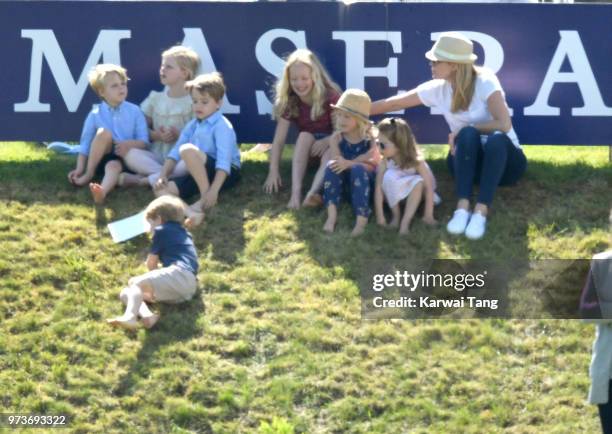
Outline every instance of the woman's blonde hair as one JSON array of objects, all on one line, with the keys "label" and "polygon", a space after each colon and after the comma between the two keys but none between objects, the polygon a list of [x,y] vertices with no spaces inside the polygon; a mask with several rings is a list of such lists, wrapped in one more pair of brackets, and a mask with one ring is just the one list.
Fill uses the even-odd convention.
[{"label": "woman's blonde hair", "polygon": [[175,58],[177,65],[188,73],[187,80],[191,80],[195,77],[200,66],[200,57],[193,49],[181,45],[177,45],[165,50],[162,54],[162,59],[168,57]]},{"label": "woman's blonde hair", "polygon": [[145,211],[145,219],[153,220],[159,217],[163,223],[170,221],[173,221],[182,224],[185,218],[184,209],[185,211],[185,204],[180,198],[169,195],[163,195],[152,201],[147,207]]},{"label": "woman's blonde hair", "polygon": [[316,120],[324,114],[326,109],[327,94],[331,90],[341,93],[340,87],[332,80],[329,74],[314,53],[307,49],[298,49],[291,53],[286,60],[282,75],[277,81],[275,85],[275,94],[273,115],[273,119],[277,119],[285,115],[291,117],[297,117],[299,113],[298,105],[300,100],[293,90],[290,83],[289,71],[292,66],[299,63],[306,65],[310,68],[313,84],[313,88],[311,92],[312,98],[312,105],[310,115],[311,120]]},{"label": "woman's blonde hair", "polygon": [[411,129],[407,122],[400,118],[386,118],[377,124],[378,131],[393,143],[397,149],[397,162],[400,168],[405,169],[412,168],[418,165],[424,158]]},{"label": "woman's blonde hair", "polygon": [[474,93],[476,80],[479,70],[472,64],[463,64],[455,63],[457,68],[455,74],[454,83],[454,87],[451,105],[451,112],[455,113],[461,111],[467,110],[472,100]]}]

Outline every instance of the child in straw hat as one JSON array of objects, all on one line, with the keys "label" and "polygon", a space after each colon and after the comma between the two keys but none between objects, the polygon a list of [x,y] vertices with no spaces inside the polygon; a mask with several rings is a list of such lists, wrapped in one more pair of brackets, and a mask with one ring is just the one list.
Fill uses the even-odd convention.
[{"label": "child in straw hat", "polygon": [[360,235],[364,230],[371,212],[370,200],[375,174],[375,169],[380,159],[376,144],[367,134],[371,125],[369,119],[371,100],[366,92],[356,89],[348,89],[341,96],[336,105],[332,105],[335,131],[330,138],[331,158],[326,168],[324,178],[324,192],[323,199],[327,210],[328,216],[323,228],[326,232],[333,232],[337,221],[337,210],[341,197],[344,193],[348,194],[356,217],[356,222],[350,236]]}]

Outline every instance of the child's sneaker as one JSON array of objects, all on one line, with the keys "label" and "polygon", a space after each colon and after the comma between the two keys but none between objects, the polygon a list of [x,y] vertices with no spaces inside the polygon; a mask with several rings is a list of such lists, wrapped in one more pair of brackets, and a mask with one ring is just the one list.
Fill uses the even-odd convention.
[{"label": "child's sneaker", "polygon": [[467,224],[470,219],[470,212],[464,209],[457,209],[454,213],[452,219],[448,222],[447,227],[448,232],[454,235],[459,235],[465,232]]},{"label": "child's sneaker", "polygon": [[486,217],[479,212],[474,212],[465,230],[465,234],[467,238],[474,240],[480,239],[484,235],[486,228]]}]

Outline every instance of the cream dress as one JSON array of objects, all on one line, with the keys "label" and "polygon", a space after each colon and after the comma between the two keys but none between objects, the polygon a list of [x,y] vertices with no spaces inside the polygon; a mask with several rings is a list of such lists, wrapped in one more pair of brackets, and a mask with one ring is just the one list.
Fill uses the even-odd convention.
[{"label": "cream dress", "polygon": [[[177,98],[172,98],[167,95],[166,90],[160,92],[156,91],[151,91],[148,97],[142,102],[140,107],[146,116],[151,118],[153,123],[153,129],[158,129],[163,126],[167,128],[174,127],[180,132],[187,123],[193,118],[192,105],[192,100],[190,95]],[[174,143],[155,142],[150,145],[150,149],[159,161],[162,164],[167,154],[174,145]]]}]

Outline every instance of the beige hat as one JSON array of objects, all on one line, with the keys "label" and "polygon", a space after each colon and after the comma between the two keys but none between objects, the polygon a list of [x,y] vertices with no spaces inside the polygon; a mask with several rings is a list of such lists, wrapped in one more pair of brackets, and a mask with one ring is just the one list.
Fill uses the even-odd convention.
[{"label": "beige hat", "polygon": [[362,90],[356,89],[347,89],[340,97],[336,105],[331,104],[331,107],[338,110],[342,110],[360,118],[361,120],[369,121],[369,118],[371,106],[371,100],[368,94]]},{"label": "beige hat", "polygon": [[426,58],[433,61],[441,61],[457,63],[472,64],[478,57],[473,53],[473,42],[460,33],[456,32],[446,32],[441,34],[431,49],[431,50],[425,53]]}]

